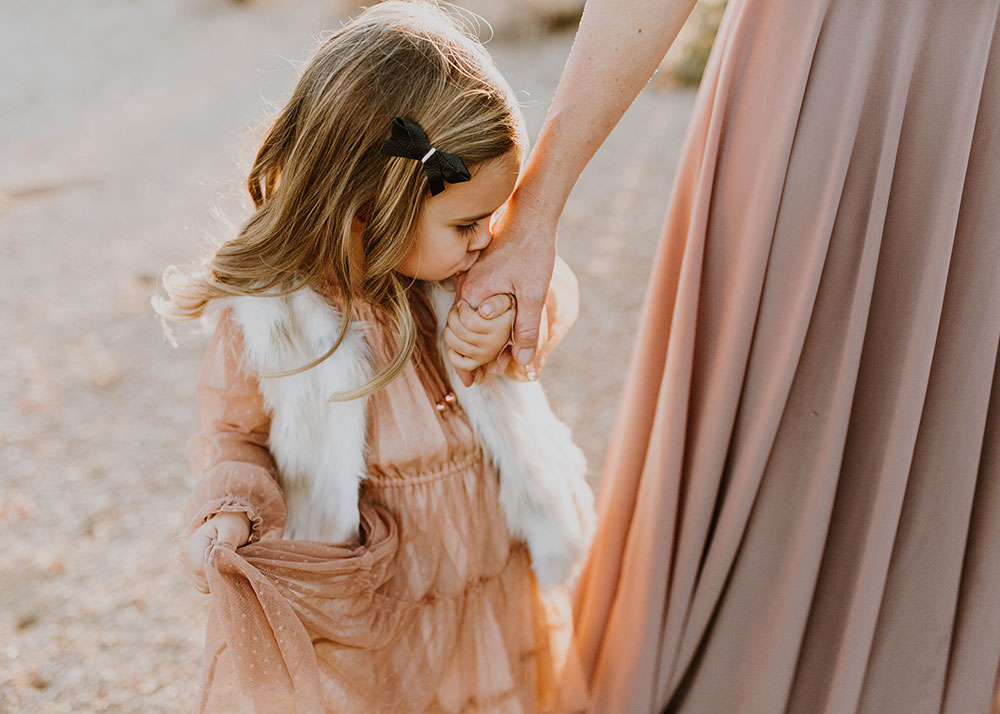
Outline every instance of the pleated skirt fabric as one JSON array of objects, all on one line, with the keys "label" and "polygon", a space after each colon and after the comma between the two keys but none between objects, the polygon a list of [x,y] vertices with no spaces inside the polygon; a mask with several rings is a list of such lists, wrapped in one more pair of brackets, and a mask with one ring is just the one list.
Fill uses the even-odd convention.
[{"label": "pleated skirt fabric", "polygon": [[654,268],[618,423],[599,493],[600,531],[576,596],[576,634],[599,714],[986,714],[996,710],[1000,628],[1000,0],[731,0],[700,91]]}]

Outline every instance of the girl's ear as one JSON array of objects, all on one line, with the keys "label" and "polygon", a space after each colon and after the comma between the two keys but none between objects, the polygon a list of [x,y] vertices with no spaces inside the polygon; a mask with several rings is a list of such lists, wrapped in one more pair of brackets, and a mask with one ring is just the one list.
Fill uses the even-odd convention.
[{"label": "girl's ear", "polygon": [[359,208],[354,218],[355,221],[360,221],[362,225],[367,224],[371,217],[372,211],[372,207],[369,203]]},{"label": "girl's ear", "polygon": [[362,235],[363,235],[371,216],[371,210],[369,206],[364,206],[357,211],[352,218],[351,227],[351,234],[354,241],[359,242]]},{"label": "girl's ear", "polygon": [[360,238],[364,232],[370,219],[371,213],[370,208],[366,206],[359,209],[353,216],[351,224],[351,229],[352,237],[356,238]]}]

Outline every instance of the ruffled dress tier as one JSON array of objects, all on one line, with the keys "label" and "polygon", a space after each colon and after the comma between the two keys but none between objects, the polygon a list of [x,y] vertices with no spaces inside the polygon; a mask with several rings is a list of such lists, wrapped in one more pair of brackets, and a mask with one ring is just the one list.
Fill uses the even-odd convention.
[{"label": "ruffled dress tier", "polygon": [[[213,604],[208,629],[201,712],[327,712],[339,714],[529,714],[557,707],[561,653],[568,641],[568,604],[564,594],[540,592],[531,571],[527,548],[509,537],[498,497],[499,475],[478,444],[468,420],[449,390],[436,344],[434,315],[423,301],[413,301],[419,329],[418,349],[400,377],[368,399],[367,474],[361,493],[362,535],[360,544],[331,544],[277,539],[286,516],[279,476],[266,449],[269,419],[253,377],[241,367],[241,336],[231,320],[222,318],[205,359],[199,389],[205,427],[192,441],[192,469],[201,476],[189,506],[190,529],[211,513],[226,510],[248,511],[254,522],[253,542],[235,552],[218,546],[211,553],[208,572]],[[369,305],[356,305],[355,319],[363,322],[374,360],[386,362],[394,349],[391,337]]]}]

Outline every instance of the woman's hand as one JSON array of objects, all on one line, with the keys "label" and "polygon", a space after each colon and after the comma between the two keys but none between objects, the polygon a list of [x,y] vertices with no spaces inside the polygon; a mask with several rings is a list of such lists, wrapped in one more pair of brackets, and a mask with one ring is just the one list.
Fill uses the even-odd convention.
[{"label": "woman's hand", "polygon": [[584,168],[654,72],[692,8],[696,0],[587,0],[573,46],[545,121],[505,213],[499,216],[493,231],[493,242],[469,271],[458,295],[476,307],[493,294],[508,293],[515,295],[517,311],[513,337],[513,357],[521,366],[531,363],[537,346],[540,318],[554,264],[558,218],[573,187]]},{"label": "woman's hand", "polygon": [[210,550],[216,542],[222,544],[235,550],[248,542],[251,533],[250,522],[246,514],[242,512],[222,512],[212,517],[190,535],[181,545],[181,562],[200,593],[209,593],[205,573],[205,563]]},{"label": "woman's hand", "polygon": [[[557,215],[545,215],[516,191],[506,209],[498,218],[493,228],[493,238],[491,244],[470,269],[461,284],[458,298],[481,310],[495,309],[490,297],[504,293],[513,295],[516,306],[512,340],[512,355],[519,364],[526,365],[532,362],[538,342],[540,322],[555,261]],[[492,315],[481,313],[486,319]]]},{"label": "woman's hand", "polygon": [[509,343],[516,312],[513,303],[513,299],[509,295],[503,294],[492,298],[480,305],[480,309],[490,311],[493,316],[489,318],[483,316],[463,300],[458,301],[449,313],[444,338],[448,348],[447,357],[456,369],[471,373],[481,366],[489,363],[496,359]]}]

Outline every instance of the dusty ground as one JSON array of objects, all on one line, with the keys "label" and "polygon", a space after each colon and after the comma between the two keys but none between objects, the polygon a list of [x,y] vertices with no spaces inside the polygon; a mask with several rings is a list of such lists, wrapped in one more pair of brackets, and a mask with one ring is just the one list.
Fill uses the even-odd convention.
[{"label": "dusty ground", "polygon": [[[332,0],[263,0],[244,6],[217,0],[81,0],[59,4],[6,0],[0,31],[0,298],[0,541],[5,545],[0,574],[0,712],[188,712],[193,706],[201,649],[204,600],[188,584],[177,566],[171,541],[190,482],[183,456],[185,439],[197,425],[193,386],[204,341],[195,339],[170,348],[148,306],[157,273],[167,264],[189,262],[199,255],[203,237],[220,229],[209,213],[220,204],[238,217],[241,139],[285,93],[316,32],[334,26],[351,9]],[[561,251],[582,279],[583,310],[579,325],[550,365],[544,379],[558,411],[571,423],[597,471],[613,419],[645,281],[693,94],[648,89],[586,172],[567,209],[561,229]],[[572,38],[560,33],[522,42],[496,40],[489,46],[521,95],[532,133],[539,128]]]}]

